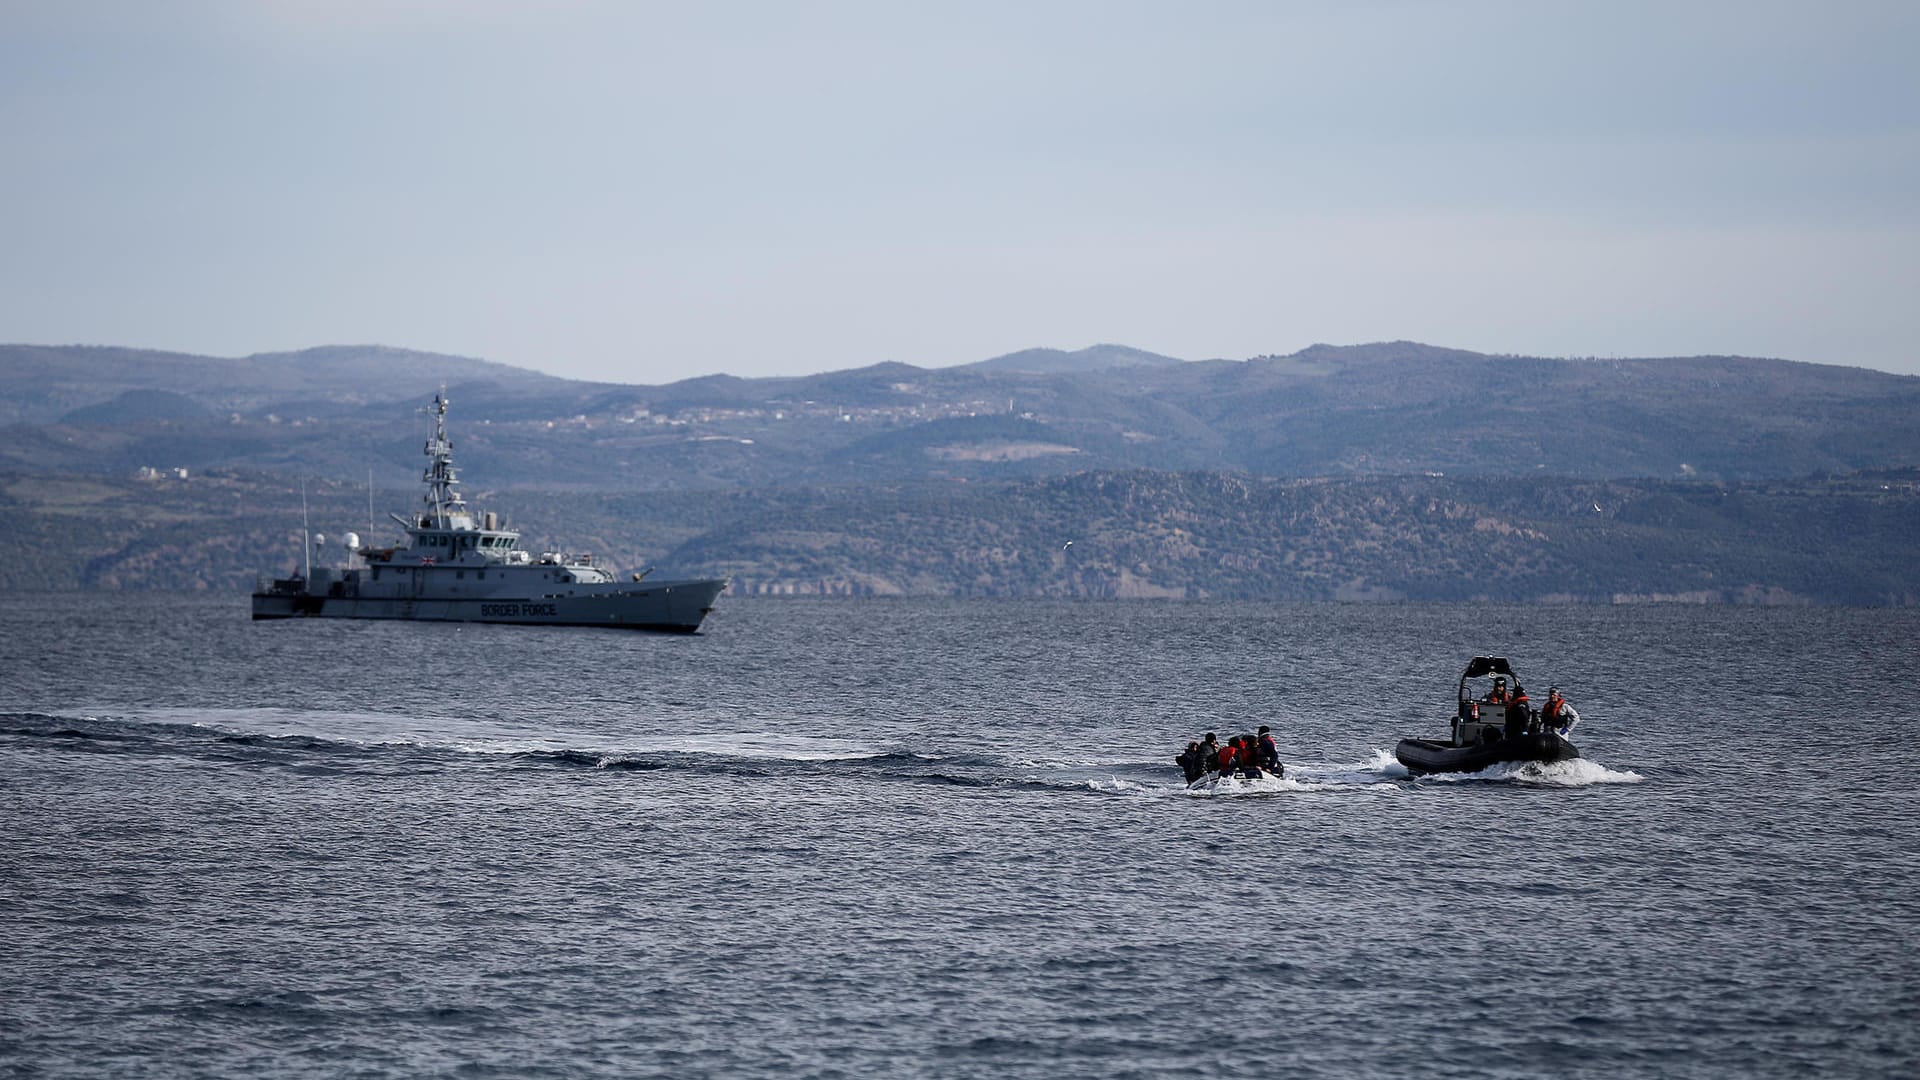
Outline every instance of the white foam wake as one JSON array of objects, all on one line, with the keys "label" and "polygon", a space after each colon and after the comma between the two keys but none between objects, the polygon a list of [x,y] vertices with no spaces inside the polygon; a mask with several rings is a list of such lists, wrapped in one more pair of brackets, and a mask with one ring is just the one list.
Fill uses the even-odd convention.
[{"label": "white foam wake", "polygon": [[816,761],[851,760],[885,756],[890,750],[860,741],[778,732],[749,732],[689,734],[610,734],[548,729],[535,732],[519,726],[459,718],[421,718],[357,712],[267,708],[263,709],[159,709],[143,711],[129,718],[194,726],[232,734],[277,737],[309,737],[355,746],[406,746],[490,755],[554,752],[596,753],[610,760],[645,754],[692,754],[758,760]]},{"label": "white foam wake", "polygon": [[1373,785],[1388,781],[1408,778],[1410,772],[1394,758],[1391,752],[1375,748],[1370,751],[1368,760],[1361,763],[1303,763],[1288,766],[1288,772],[1324,784],[1353,785]]},{"label": "white foam wake", "polygon": [[1571,788],[1605,784],[1640,784],[1646,778],[1632,771],[1611,769],[1587,758],[1553,763],[1502,763],[1473,773],[1442,773],[1416,777],[1387,750],[1373,748],[1367,761],[1354,763],[1320,762],[1287,763],[1284,778],[1213,777],[1193,788],[1115,779],[1090,783],[1092,789],[1124,793],[1180,793],[1195,797],[1241,796],[1323,792],[1356,789],[1385,797],[1409,789],[1402,781],[1415,780],[1422,784],[1471,783],[1500,783]]},{"label": "white foam wake", "polygon": [[1254,795],[1269,795],[1303,790],[1303,783],[1290,774],[1284,777],[1265,775],[1255,778],[1232,776],[1213,776],[1185,789],[1186,794],[1195,797],[1224,797]]},{"label": "white foam wake", "polygon": [[1554,763],[1526,762],[1499,763],[1477,772],[1432,774],[1421,779],[1430,782],[1502,782],[1563,787],[1581,787],[1604,784],[1627,784],[1644,782],[1645,777],[1628,770],[1613,770],[1590,759],[1578,758]]}]

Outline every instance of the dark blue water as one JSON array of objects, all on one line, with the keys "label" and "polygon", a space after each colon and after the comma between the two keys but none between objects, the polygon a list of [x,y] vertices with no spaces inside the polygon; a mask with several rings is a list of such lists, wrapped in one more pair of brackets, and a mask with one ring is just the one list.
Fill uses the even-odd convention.
[{"label": "dark blue water", "polygon": [[[704,636],[685,638],[579,630],[386,623],[249,623],[243,599],[0,596],[0,1074],[23,1076],[955,1076],[1892,1076],[1920,1072],[1920,798],[1914,791],[1920,613],[1878,610],[1402,607],[726,600]],[[1440,734],[1466,657],[1505,652],[1537,693],[1557,681],[1581,711],[1583,762],[1466,778],[1407,779],[1389,755],[1401,734]],[[1204,797],[1186,794],[1170,756],[1200,730],[1235,732],[1272,725],[1291,773],[1285,784]]]}]

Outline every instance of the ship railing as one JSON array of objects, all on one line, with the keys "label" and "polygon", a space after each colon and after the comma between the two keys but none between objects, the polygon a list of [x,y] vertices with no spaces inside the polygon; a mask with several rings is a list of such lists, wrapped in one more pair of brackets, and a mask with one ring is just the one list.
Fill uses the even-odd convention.
[{"label": "ship railing", "polygon": [[542,552],[539,557],[538,562],[543,565],[578,566],[594,566],[594,556],[589,553],[579,554],[555,552]]}]

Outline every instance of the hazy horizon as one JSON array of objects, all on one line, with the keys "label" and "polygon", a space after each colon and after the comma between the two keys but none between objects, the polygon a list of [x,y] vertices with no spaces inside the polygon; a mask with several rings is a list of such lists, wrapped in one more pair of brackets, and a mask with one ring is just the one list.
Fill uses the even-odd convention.
[{"label": "hazy horizon", "polygon": [[533,8],[487,1],[0,3],[0,132],[13,152],[0,189],[12,208],[0,276],[0,338],[237,356],[354,341],[465,355],[576,378],[655,384],[705,374],[800,375],[894,361],[939,368],[1032,348],[1113,342],[1186,359],[1288,353],[1312,344],[1410,340],[1495,354],[1642,357],[1740,354],[1919,374],[1920,126],[1920,10],[1904,4],[1682,3],[1068,3],[911,10],[880,3],[670,5],[571,0]]}]

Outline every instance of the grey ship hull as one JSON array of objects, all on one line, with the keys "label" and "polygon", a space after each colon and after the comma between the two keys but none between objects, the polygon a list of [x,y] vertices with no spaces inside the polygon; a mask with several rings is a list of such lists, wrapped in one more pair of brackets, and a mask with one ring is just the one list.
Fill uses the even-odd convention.
[{"label": "grey ship hull", "polygon": [[252,594],[253,620],[303,618],[383,619],[603,627],[686,633],[695,633],[728,583],[724,580],[689,580],[634,586],[617,586],[602,592],[579,591],[572,595],[529,598],[486,596],[450,598],[349,596],[328,592],[312,593],[285,582]]}]

